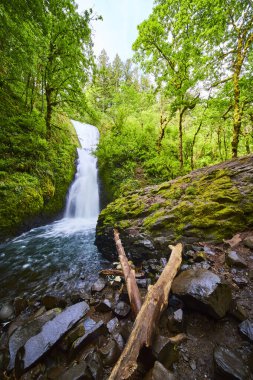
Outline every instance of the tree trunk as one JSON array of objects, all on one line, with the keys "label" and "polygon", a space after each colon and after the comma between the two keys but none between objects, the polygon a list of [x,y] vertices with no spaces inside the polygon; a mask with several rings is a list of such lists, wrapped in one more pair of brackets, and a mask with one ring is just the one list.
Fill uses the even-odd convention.
[{"label": "tree trunk", "polygon": [[182,261],[182,244],[177,244],[173,249],[169,260],[158,280],[154,286],[150,287],[144,303],[135,321],[132,332],[123,351],[110,376],[109,380],[125,380],[131,378],[137,367],[137,359],[141,349],[144,345],[150,347],[157,323],[163,311],[166,307],[168,303],[168,297],[172,282]]},{"label": "tree trunk", "polygon": [[179,153],[180,169],[184,168],[183,167],[183,128],[182,124],[183,118],[183,112],[180,111],[179,118]]},{"label": "tree trunk", "polygon": [[47,105],[46,116],[46,120],[47,134],[49,138],[51,135],[51,126],[52,108],[52,98],[51,100],[52,94],[52,89],[46,86],[45,92],[46,94],[46,101]]},{"label": "tree trunk", "polygon": [[165,135],[165,131],[169,121],[168,121],[166,117],[163,118],[163,116],[161,113],[160,120],[160,132],[157,143],[157,147],[158,153],[160,153],[162,141]]},{"label": "tree trunk", "polygon": [[232,158],[236,158],[238,154],[238,147],[241,128],[241,124],[242,112],[240,105],[240,88],[239,83],[241,70],[243,61],[242,50],[243,43],[241,38],[239,38],[238,42],[236,60],[234,66],[233,82],[234,92],[234,101],[233,124],[233,128],[232,151]]},{"label": "tree trunk", "polygon": [[130,302],[131,308],[135,316],[136,317],[139,312],[141,308],[142,303],[141,298],[137,284],[135,278],[135,272],[130,266],[120,239],[118,231],[114,228],[114,238],[121,265],[124,276],[126,283],[129,298]]},{"label": "tree trunk", "polygon": [[183,107],[185,108],[179,110],[179,153],[180,169],[182,169],[184,164],[183,155],[183,116],[186,110],[187,110],[187,106]]}]

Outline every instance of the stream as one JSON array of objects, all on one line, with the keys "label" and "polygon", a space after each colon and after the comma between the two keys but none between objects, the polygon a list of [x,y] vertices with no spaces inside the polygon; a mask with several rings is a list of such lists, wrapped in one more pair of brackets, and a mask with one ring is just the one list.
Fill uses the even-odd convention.
[{"label": "stream", "polygon": [[99,212],[99,196],[97,176],[97,162],[92,153],[98,143],[99,135],[97,128],[93,126],[75,121],[72,121],[77,133],[81,146],[78,150],[78,161],[75,179],[69,190],[64,218],[47,225],[35,228],[7,242],[0,244],[0,276],[1,280],[0,299],[1,303],[11,300],[17,297],[28,297],[32,299],[36,299],[47,293],[65,295],[85,288],[87,284],[96,279],[98,271],[108,266],[108,262],[102,257],[94,244],[96,223]]}]

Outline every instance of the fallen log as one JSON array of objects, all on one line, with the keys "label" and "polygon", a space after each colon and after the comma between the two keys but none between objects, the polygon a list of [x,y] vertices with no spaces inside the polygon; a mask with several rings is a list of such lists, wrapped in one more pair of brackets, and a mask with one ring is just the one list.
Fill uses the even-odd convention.
[{"label": "fallen log", "polygon": [[[117,276],[124,277],[124,274],[122,270],[118,269],[104,269],[99,272],[99,274],[102,276]],[[136,273],[135,271],[135,278],[141,278],[145,276],[144,272],[140,272]]]},{"label": "fallen log", "polygon": [[136,317],[139,312],[141,308],[142,303],[140,294],[135,278],[135,272],[130,266],[120,239],[118,231],[114,228],[114,238],[121,265],[125,280],[127,288],[131,308],[135,316]]},{"label": "fallen log", "polygon": [[132,332],[123,351],[108,380],[123,380],[130,379],[137,368],[137,361],[141,348],[145,345],[147,348],[151,345],[156,326],[161,314],[168,304],[168,297],[172,282],[182,261],[182,244],[178,244],[174,247],[172,247],[172,252],[169,260],[158,280],[155,285],[150,287],[140,311],[137,316],[134,324]]}]

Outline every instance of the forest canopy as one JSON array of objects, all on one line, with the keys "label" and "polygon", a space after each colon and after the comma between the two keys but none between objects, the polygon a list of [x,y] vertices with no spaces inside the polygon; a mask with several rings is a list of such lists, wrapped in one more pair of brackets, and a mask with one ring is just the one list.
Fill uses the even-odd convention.
[{"label": "forest canopy", "polygon": [[[142,184],[152,183],[170,179],[196,168],[222,161],[240,155],[248,154],[252,151],[253,105],[252,90],[253,60],[253,3],[249,0],[237,1],[233,0],[193,1],[156,0],[151,15],[138,26],[138,36],[133,45],[134,61],[121,62],[119,56],[111,63],[103,50],[97,62],[97,74],[91,87],[90,95],[101,124],[102,136],[98,152],[101,170],[110,191],[120,194],[125,188],[129,189],[137,187]],[[131,69],[126,77],[126,67]],[[134,64],[140,64],[141,72]]]},{"label": "forest canopy", "polygon": [[[123,62],[118,55],[111,60],[104,49],[96,60],[93,53],[91,22],[98,17],[89,8],[81,15],[74,0],[12,1],[2,0],[0,7],[1,26],[0,33],[0,95],[1,101],[0,110],[4,128],[1,132],[4,140],[15,124],[25,130],[36,131],[35,124],[40,128],[40,137],[48,142],[58,127],[53,120],[58,113],[78,117],[97,126],[102,134],[97,152],[100,173],[110,199],[129,189],[174,178],[196,168],[215,163],[252,152],[253,106],[252,84],[253,66],[253,6],[251,0],[192,0],[155,0],[151,15],[138,26],[138,36],[133,45],[134,57]],[[7,142],[3,150],[6,159],[3,168],[6,173],[10,153]]]}]

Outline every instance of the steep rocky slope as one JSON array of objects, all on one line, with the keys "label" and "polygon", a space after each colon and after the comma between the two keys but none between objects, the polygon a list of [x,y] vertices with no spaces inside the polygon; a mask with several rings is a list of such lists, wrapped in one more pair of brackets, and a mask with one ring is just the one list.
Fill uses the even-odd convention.
[{"label": "steep rocky slope", "polygon": [[243,157],[194,171],[187,175],[159,185],[152,186],[124,195],[108,205],[101,213],[98,219],[96,244],[106,257],[112,258],[115,252],[112,231],[114,227],[118,228],[127,253],[135,260],[162,255],[168,250],[168,245],[180,241],[187,244],[201,241],[220,242],[225,238],[232,237],[235,232],[241,231],[253,225],[253,154]]}]

